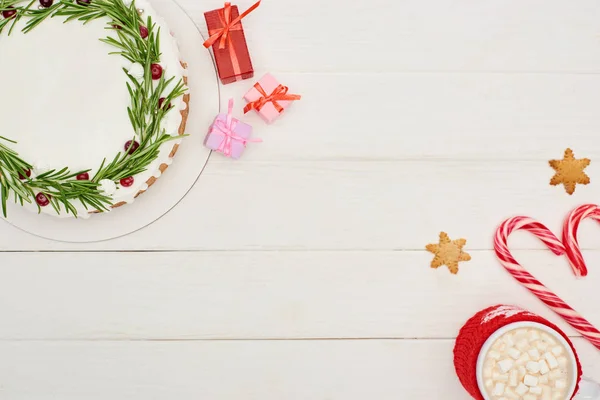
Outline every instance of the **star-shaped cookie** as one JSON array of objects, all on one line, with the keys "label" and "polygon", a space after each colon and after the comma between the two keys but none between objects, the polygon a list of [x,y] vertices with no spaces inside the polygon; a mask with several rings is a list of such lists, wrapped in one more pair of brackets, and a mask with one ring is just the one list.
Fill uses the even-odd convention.
[{"label": "star-shaped cookie", "polygon": [[447,266],[452,274],[457,274],[459,267],[458,263],[464,261],[470,261],[471,259],[470,255],[462,250],[466,243],[465,239],[450,240],[448,234],[442,231],[439,236],[439,244],[427,244],[426,249],[430,252],[436,255],[435,256],[431,263],[431,267],[436,269],[443,265]]},{"label": "star-shaped cookie", "polygon": [[580,159],[575,159],[573,152],[570,148],[565,150],[564,157],[562,160],[550,160],[549,164],[556,172],[549,183],[554,186],[561,184],[563,184],[567,193],[571,196],[574,192],[577,184],[581,184],[586,185],[590,183],[590,179],[584,170],[591,162],[588,158]]}]

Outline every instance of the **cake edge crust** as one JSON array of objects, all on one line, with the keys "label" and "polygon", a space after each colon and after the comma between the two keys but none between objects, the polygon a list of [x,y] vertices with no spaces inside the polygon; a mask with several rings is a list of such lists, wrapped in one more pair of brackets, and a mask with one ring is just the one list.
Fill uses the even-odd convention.
[{"label": "cake edge crust", "polygon": [[[178,135],[183,136],[185,132],[187,124],[187,120],[189,115],[189,109],[190,93],[183,94],[183,101],[186,105],[185,109],[180,111],[182,118],[182,120],[178,130]],[[134,199],[147,191],[159,178],[152,176],[146,181],[147,189],[138,191],[134,198]],[[174,158],[179,148],[180,144],[175,144],[172,149],[169,155],[169,158]],[[162,163],[159,168],[161,175],[166,171],[169,165],[164,163]],[[122,201],[111,206],[111,210],[112,209],[121,207],[129,203]],[[186,70],[188,66],[186,62],[180,61],[182,67]],[[188,77],[183,75],[183,81],[186,86],[188,82]],[[95,210],[90,212],[90,214],[98,213],[102,213],[102,211]]]}]

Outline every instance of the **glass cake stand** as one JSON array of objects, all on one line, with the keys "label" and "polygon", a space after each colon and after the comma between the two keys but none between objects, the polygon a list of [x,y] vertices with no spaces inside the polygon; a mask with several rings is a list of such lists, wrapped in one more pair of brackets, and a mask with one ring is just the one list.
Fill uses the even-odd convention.
[{"label": "glass cake stand", "polygon": [[218,79],[214,62],[210,52],[203,47],[204,38],[190,16],[173,0],[150,0],[157,13],[163,17],[177,38],[182,58],[188,65],[188,85],[191,93],[190,108],[186,131],[190,136],[185,138],[172,163],[161,178],[157,180],[148,192],[138,197],[134,203],[115,209],[109,213],[94,215],[88,219],[58,218],[43,214],[37,214],[13,203],[8,203],[8,217],[5,221],[17,228],[34,235],[52,240],[77,243],[86,243],[108,240],[127,235],[148,226],[162,217],[179,204],[197,182],[210,156],[210,151],[203,146],[204,134],[219,111],[220,107],[220,96]]}]

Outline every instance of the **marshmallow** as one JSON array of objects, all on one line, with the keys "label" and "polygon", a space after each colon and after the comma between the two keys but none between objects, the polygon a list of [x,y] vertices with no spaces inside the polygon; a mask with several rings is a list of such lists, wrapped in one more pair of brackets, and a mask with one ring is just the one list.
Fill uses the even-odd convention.
[{"label": "marshmallow", "polygon": [[521,397],[512,390],[513,389],[507,388],[506,387],[504,395],[509,399],[515,400],[519,400],[520,398]]},{"label": "marshmallow", "polygon": [[551,345],[555,345],[557,343],[556,340],[546,333],[542,331],[541,336],[543,341]]},{"label": "marshmallow", "polygon": [[558,360],[559,366],[563,368],[566,368],[568,364],[568,361],[566,357],[559,357]]},{"label": "marshmallow", "polygon": [[515,360],[516,360],[521,356],[521,352],[515,348],[512,348],[512,347],[508,349],[507,354],[512,358]]},{"label": "marshmallow", "polygon": [[511,347],[514,346],[514,342],[512,339],[513,336],[510,334],[506,334],[502,339],[505,344]]},{"label": "marshmallow", "polygon": [[548,375],[551,380],[555,380],[560,378],[563,376],[563,372],[559,369],[557,369],[550,371],[550,373]]},{"label": "marshmallow", "polygon": [[550,369],[554,369],[558,367],[559,366],[558,362],[556,358],[552,353],[548,352],[546,352],[543,357],[545,358],[547,362]]},{"label": "marshmallow", "polygon": [[483,370],[483,374],[484,378],[491,378],[492,376],[492,368],[484,368]]},{"label": "marshmallow", "polygon": [[567,373],[570,363],[567,349],[558,341],[557,337],[539,329],[519,329],[505,334],[496,341],[486,355],[481,373],[484,380],[485,390],[491,399],[500,400],[564,400],[568,387],[571,383]]},{"label": "marshmallow", "polygon": [[500,396],[504,394],[505,388],[505,384],[500,382],[498,383],[496,383],[496,384],[493,391],[493,395],[496,396]]},{"label": "marshmallow", "polygon": [[509,386],[511,387],[515,387],[517,386],[519,382],[518,375],[518,371],[515,369],[514,369],[510,372],[509,379]]},{"label": "marshmallow", "polygon": [[548,373],[550,370],[550,369],[546,361],[545,360],[541,360],[540,362],[539,360],[540,372],[540,373],[544,375]]},{"label": "marshmallow", "polygon": [[523,382],[526,386],[533,387],[537,386],[539,381],[540,380],[536,377],[528,374],[524,376]]},{"label": "marshmallow", "polygon": [[493,380],[499,382],[508,382],[509,378],[508,374],[500,374],[496,372],[493,372]]},{"label": "marshmallow", "polygon": [[541,395],[543,391],[542,388],[543,387],[532,387],[529,389],[529,393],[537,395]]},{"label": "marshmallow", "polygon": [[520,358],[516,360],[516,364],[519,365],[525,365],[528,361],[532,360],[531,359],[528,353],[523,353]]},{"label": "marshmallow", "polygon": [[535,343],[537,349],[543,352],[544,352],[548,349],[549,345],[546,343],[542,341],[537,341],[536,344]]},{"label": "marshmallow", "polygon": [[538,362],[534,361],[529,361],[526,365],[526,369],[531,373],[536,374],[540,372],[540,366]]},{"label": "marshmallow", "polygon": [[529,389],[525,384],[521,383],[520,383],[518,387],[515,390],[515,391],[518,395],[522,396],[528,392],[529,390]]},{"label": "marshmallow", "polygon": [[506,346],[507,345],[500,340],[497,340],[492,347],[492,349],[502,352],[505,350]]},{"label": "marshmallow", "polygon": [[527,351],[530,356],[534,361],[538,361],[539,360],[541,356],[539,351],[537,348],[533,348]]},{"label": "marshmallow", "polygon": [[559,356],[563,353],[563,347],[561,346],[556,346],[552,348],[551,351],[554,355],[558,357]]},{"label": "marshmallow", "polygon": [[517,349],[518,349],[523,352],[527,350],[530,346],[530,344],[528,340],[524,338],[522,339],[520,339],[516,344]]},{"label": "marshmallow", "polygon": [[552,390],[549,386],[543,385],[542,387],[541,385],[542,391],[542,400],[552,400]]},{"label": "marshmallow", "polygon": [[534,329],[533,329],[529,331],[529,338],[531,342],[536,341],[540,339],[541,337],[538,331]]},{"label": "marshmallow", "polygon": [[499,368],[503,373],[507,373],[513,366],[514,365],[514,361],[510,359],[505,359],[503,360],[498,362],[497,364]]}]

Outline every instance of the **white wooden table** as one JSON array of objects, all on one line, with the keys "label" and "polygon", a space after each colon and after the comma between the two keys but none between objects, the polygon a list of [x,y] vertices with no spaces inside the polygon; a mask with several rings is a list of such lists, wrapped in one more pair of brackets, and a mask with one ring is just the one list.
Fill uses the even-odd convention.
[{"label": "white wooden table", "polygon": [[[273,126],[266,126],[254,115],[247,118],[266,142],[252,147],[238,163],[213,155],[199,183],[177,208],[152,226],[122,239],[90,245],[70,245],[39,239],[0,223],[0,399],[328,400],[467,399],[451,367],[453,340],[463,322],[479,309],[498,303],[518,304],[560,323],[574,337],[587,375],[600,379],[600,355],[503,271],[490,248],[496,226],[509,215],[524,214],[540,219],[558,233],[565,214],[578,204],[600,201],[600,3],[596,0],[429,0],[321,1],[267,0],[244,22],[258,77],[268,71],[305,97]],[[600,324],[599,290],[600,227],[587,221],[580,232],[591,275],[577,282],[563,258],[554,257],[526,233],[516,234],[511,243],[519,260],[595,324]],[[593,184],[578,187],[574,197],[548,184],[553,172],[546,161],[560,157],[567,146],[593,162],[587,170]],[[423,250],[443,229],[453,238],[465,237],[472,261],[462,264],[459,276],[428,268],[432,255]],[[204,32],[203,11],[221,6],[221,0],[179,0]],[[240,98],[250,81],[224,87],[222,103],[232,96]],[[239,0],[240,9],[249,7],[251,0]]]}]

